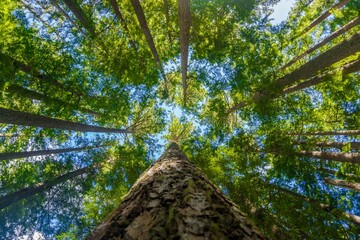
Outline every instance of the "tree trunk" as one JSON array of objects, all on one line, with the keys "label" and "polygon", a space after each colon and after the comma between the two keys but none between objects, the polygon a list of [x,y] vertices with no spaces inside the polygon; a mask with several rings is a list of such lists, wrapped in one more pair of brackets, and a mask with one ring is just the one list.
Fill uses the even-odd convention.
[{"label": "tree trunk", "polygon": [[69,22],[80,32],[84,35],[86,35],[84,31],[75,23],[72,19],[61,7],[57,2],[56,0],[50,0],[51,2],[55,7]]},{"label": "tree trunk", "polygon": [[321,147],[329,147],[334,148],[341,149],[346,146],[350,146],[351,149],[360,149],[360,142],[316,142],[314,145]]},{"label": "tree trunk", "polygon": [[340,2],[334,5],[320,16],[313,21],[296,37],[294,39],[304,34],[309,31],[321,22],[331,15],[331,12],[336,9],[338,9],[343,6],[347,4],[351,0],[340,0]]},{"label": "tree trunk", "polygon": [[169,2],[168,0],[164,0],[164,5],[165,15],[166,23],[168,30],[167,28],[168,32],[168,36],[170,44],[172,44],[172,38],[170,30],[170,22],[169,7]]},{"label": "tree trunk", "polygon": [[41,101],[48,104],[52,104],[64,107],[67,107],[73,110],[77,110],[94,116],[98,116],[102,115],[102,114],[79,106],[79,105],[68,103],[61,100],[49,97],[41,93],[36,92],[14,84],[10,84],[12,85],[7,86],[5,90],[5,91],[10,93],[13,94],[17,94],[23,97],[36,100]]},{"label": "tree trunk", "polygon": [[119,4],[118,6],[117,0],[110,0],[110,3],[113,10],[115,14],[119,20],[122,27],[123,27],[124,31],[127,35],[129,37],[130,41],[129,41],[131,45],[135,50],[136,47],[135,42],[131,39],[130,34],[130,32],[128,28],[125,20],[121,12],[120,11]]},{"label": "tree trunk", "polygon": [[118,129],[110,128],[95,126],[67,121],[48,117],[39,115],[2,108],[0,106],[0,123],[19,125],[38,127],[47,128],[52,128],[65,130],[69,130],[83,132],[93,132],[114,133],[133,133],[125,129]]},{"label": "tree trunk", "polygon": [[142,7],[139,0],[131,0],[131,3],[135,12],[141,28],[145,36],[150,49],[157,65],[164,79],[166,85],[167,80],[165,74],[164,70],[154,43],[153,38],[152,36],[146,20]]},{"label": "tree trunk", "polygon": [[326,168],[320,168],[317,170],[322,171],[326,173],[331,174],[337,177],[345,178],[351,180],[351,181],[360,182],[360,176],[354,175],[356,174],[347,173],[343,173],[339,171],[334,170]]},{"label": "tree trunk", "polygon": [[[308,79],[315,76],[319,74],[319,71],[324,69],[339,61],[360,51],[360,32],[357,33],[323,53],[311,60],[306,63],[297,69],[281,78],[275,81],[274,86],[276,86],[276,89],[282,89],[289,85],[295,84],[297,82],[302,79]],[[262,90],[254,93],[250,98],[253,101],[258,101],[265,96],[271,96],[272,92],[271,92],[266,89],[262,89]],[[251,101],[244,101],[236,104],[232,107],[227,110],[228,114],[235,111],[240,109],[246,106]]]},{"label": "tree trunk", "polygon": [[85,14],[83,10],[82,10],[80,6],[76,1],[77,0],[63,0],[63,1],[65,4],[71,11],[81,23],[90,34],[91,34],[92,38],[95,38],[96,36],[95,28],[91,22]]},{"label": "tree trunk", "polygon": [[360,183],[349,182],[344,180],[328,178],[326,178],[324,179],[325,183],[345,188],[356,191],[360,191]]},{"label": "tree trunk", "polygon": [[191,163],[175,143],[171,143],[169,147],[156,163],[143,173],[119,206],[88,238],[89,240],[102,239],[222,239],[265,239],[253,226],[248,223],[245,217],[238,209],[235,204],[226,197]]},{"label": "tree trunk", "polygon": [[288,133],[288,135],[293,136],[321,136],[336,135],[351,136],[355,136],[360,135],[360,130],[341,130],[337,131],[330,131],[318,132],[314,132],[296,133]]},{"label": "tree trunk", "polygon": [[310,198],[298,193],[292,191],[273,184],[268,183],[264,183],[284,193],[292,196],[298,199],[306,202],[316,207],[318,207],[324,210],[324,211],[329,212],[336,217],[340,218],[344,218],[354,223],[355,224],[360,225],[360,217],[340,210],[338,209],[334,206],[328,204],[324,204],[322,203],[318,200]]},{"label": "tree trunk", "polygon": [[360,17],[358,17],[353,20],[339,29],[334,32],[330,35],[317,44],[316,44],[312,47],[306,50],[306,51],[294,58],[290,61],[281,67],[279,70],[283,70],[302,58],[307,55],[315,51],[321,47],[328,43],[337,37],[346,32],[352,28],[360,24]]},{"label": "tree trunk", "polygon": [[61,149],[41,150],[36,151],[18,152],[0,153],[0,160],[4,160],[2,161],[16,159],[20,158],[24,158],[28,157],[45,155],[58,154],[70,152],[80,151],[87,150],[95,148],[103,147],[101,146],[89,146],[91,147],[71,148]]},{"label": "tree trunk", "polygon": [[321,159],[334,161],[341,162],[346,162],[351,163],[360,164],[360,153],[350,153],[334,152],[330,152],[312,151],[300,151],[297,153],[299,156],[303,156],[312,158],[316,158]]},{"label": "tree trunk", "polygon": [[16,192],[0,197],[0,209],[6,208],[8,206],[20,200],[27,199],[32,196],[36,194],[44,192],[44,191],[53,187],[59,184],[76,177],[85,173],[91,169],[94,168],[94,165],[91,166],[79,169],[76,170],[65,174],[58,177],[52,180],[46,181],[33,185],[34,186],[24,188]]},{"label": "tree trunk", "polygon": [[184,106],[186,106],[187,96],[187,77],[188,55],[188,49],[190,33],[191,20],[190,5],[190,0],[178,0],[178,14],[180,30],[180,40],[181,62],[182,81],[183,89],[183,100]]}]

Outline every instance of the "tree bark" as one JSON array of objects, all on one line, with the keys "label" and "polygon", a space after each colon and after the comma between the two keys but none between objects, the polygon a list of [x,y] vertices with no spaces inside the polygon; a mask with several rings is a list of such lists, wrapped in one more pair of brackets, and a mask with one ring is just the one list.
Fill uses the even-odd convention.
[{"label": "tree bark", "polygon": [[350,153],[334,152],[330,152],[312,151],[300,151],[297,153],[299,156],[303,156],[312,158],[316,158],[321,159],[334,161],[341,162],[345,162],[357,164],[360,164],[360,153]]},{"label": "tree bark", "polygon": [[188,50],[190,34],[191,19],[190,4],[190,0],[178,0],[178,14],[180,30],[180,40],[181,62],[182,81],[183,89],[183,100],[184,106],[186,106],[187,96],[187,77],[188,55]]},{"label": "tree bark", "polygon": [[306,50],[306,51],[294,58],[290,61],[281,67],[279,70],[283,70],[302,58],[307,55],[315,51],[321,47],[328,43],[340,35],[346,32],[355,26],[359,25],[360,23],[360,17],[358,17],[353,20],[339,29],[334,32],[330,35],[317,44],[316,44],[312,47]]},{"label": "tree bark", "polygon": [[332,10],[338,9],[339,8],[347,4],[351,0],[340,0],[340,2],[334,5],[320,16],[314,20],[305,28],[303,30],[299,35],[294,38],[294,39],[304,34],[309,31],[321,22],[331,15]]},{"label": "tree bark", "polygon": [[156,163],[143,173],[119,206],[88,238],[89,240],[102,239],[266,239],[253,226],[248,223],[245,217],[238,209],[235,204],[226,197],[191,163],[175,143],[171,143],[169,147]]},{"label": "tree bark", "polygon": [[65,174],[58,177],[52,180],[46,181],[33,185],[34,186],[24,188],[16,192],[0,197],[0,209],[1,209],[5,208],[14,203],[21,200],[26,199],[39,193],[41,193],[48,189],[49,189],[59,184],[76,177],[85,173],[91,169],[94,168],[94,165],[91,166],[79,169],[76,170]]},{"label": "tree bark", "polygon": [[354,175],[356,174],[347,173],[343,173],[339,171],[334,170],[326,168],[320,168],[317,170],[325,172],[329,174],[331,174],[337,177],[345,178],[351,180],[351,181],[360,182],[360,176]]},{"label": "tree bark", "polygon": [[67,121],[48,117],[24,112],[6,109],[0,107],[0,123],[19,125],[38,127],[47,128],[51,128],[65,130],[69,130],[83,132],[93,132],[114,133],[133,133],[125,129],[118,129],[110,128],[95,126]]},{"label": "tree bark", "polygon": [[76,1],[77,0],[63,0],[63,1],[65,4],[71,11],[81,23],[90,34],[91,34],[92,38],[95,38],[96,36],[95,28],[91,22],[85,14],[83,10],[82,10],[80,6]]},{"label": "tree bark", "polygon": [[168,33],[168,36],[170,44],[172,44],[172,38],[170,30],[170,22],[169,7],[169,0],[164,0],[164,4],[165,16]]},{"label": "tree bark", "polygon": [[293,136],[319,136],[338,135],[351,136],[355,136],[360,135],[360,130],[341,130],[337,131],[331,131],[317,132],[313,132],[295,133],[288,133],[288,135]]},{"label": "tree bark", "polygon": [[151,51],[157,65],[164,79],[166,85],[167,80],[166,77],[163,67],[154,43],[152,35],[149,28],[141,5],[139,0],[131,0],[131,3],[135,12],[141,28],[146,38],[149,47]]},{"label": "tree bark", "polygon": [[25,158],[34,156],[49,155],[54,154],[58,154],[70,152],[81,151],[102,147],[103,146],[87,146],[89,147],[73,148],[60,149],[42,150],[35,151],[19,152],[14,152],[4,153],[0,153],[0,162],[1,160],[3,161],[21,158]]},{"label": "tree bark", "polygon": [[[319,71],[323,70],[328,67],[337,62],[360,51],[360,32],[357,33],[323,53],[311,60],[306,63],[297,69],[281,78],[275,81],[274,85],[278,89],[282,89],[289,85],[295,84],[297,82],[302,79],[308,79],[315,76],[319,74]],[[249,102],[254,101],[258,101],[265,96],[271,96],[272,92],[266,89],[262,90],[254,93],[250,98],[251,101],[244,101],[236,104],[232,107],[227,110],[228,114],[240,109],[246,106]]]},{"label": "tree bark", "polygon": [[328,178],[326,178],[324,179],[325,183],[333,185],[340,187],[345,188],[356,191],[360,191],[360,183],[349,182],[344,180]]}]

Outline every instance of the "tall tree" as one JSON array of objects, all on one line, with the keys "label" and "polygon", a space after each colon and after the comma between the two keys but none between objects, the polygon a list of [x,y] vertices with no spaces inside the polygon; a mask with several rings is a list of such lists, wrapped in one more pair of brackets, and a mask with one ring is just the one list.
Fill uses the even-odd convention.
[{"label": "tall tree", "polygon": [[248,223],[244,215],[237,209],[236,205],[221,193],[187,158],[176,143],[171,143],[165,152],[155,164],[142,174],[116,211],[111,214],[87,239],[115,239],[121,237],[137,239],[142,238],[188,238],[214,236],[219,239],[230,238],[240,238],[265,239],[252,225]]},{"label": "tall tree", "polygon": [[12,124],[19,125],[39,127],[46,128],[52,128],[65,130],[69,130],[83,132],[96,132],[119,133],[130,133],[132,132],[125,129],[120,129],[110,128],[95,126],[67,121],[48,117],[39,115],[32,114],[24,112],[6,109],[4,108],[0,108],[0,123]]},{"label": "tall tree", "polygon": [[101,146],[86,146],[88,147],[74,148],[55,149],[47,150],[30,151],[24,152],[16,152],[0,153],[0,160],[10,160],[20,158],[25,158],[34,156],[38,156],[56,154],[60,154],[69,152],[82,151],[91,149],[96,148],[103,147]]},{"label": "tall tree", "polygon": [[34,195],[42,192],[66,181],[70,179],[74,178],[87,172],[94,168],[95,164],[90,166],[79,169],[73,171],[60,176],[52,180],[47,181],[36,184],[33,186],[24,188],[20,190],[10,194],[0,197],[0,209],[1,209],[5,208],[14,203],[21,200],[26,199]]}]

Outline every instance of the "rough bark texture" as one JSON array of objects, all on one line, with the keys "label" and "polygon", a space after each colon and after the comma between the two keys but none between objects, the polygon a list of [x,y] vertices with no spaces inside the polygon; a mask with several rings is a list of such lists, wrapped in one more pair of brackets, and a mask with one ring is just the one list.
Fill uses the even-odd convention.
[{"label": "rough bark texture", "polygon": [[102,239],[197,239],[265,239],[253,226],[248,223],[245,217],[238,209],[235,204],[226,197],[192,164],[188,160],[175,143],[172,143],[167,150],[153,166],[143,173],[120,205],[88,238],[89,240]]},{"label": "rough bark texture", "polygon": [[360,183],[350,182],[344,180],[328,178],[326,178],[324,179],[325,183],[333,185],[340,187],[346,188],[351,190],[360,191]]},{"label": "rough bark texture", "polygon": [[298,152],[298,155],[308,157],[321,159],[335,161],[342,162],[346,162],[351,163],[360,164],[360,153],[352,153],[332,152],[312,151],[302,151]]},{"label": "rough bark texture", "polygon": [[94,146],[92,147],[72,148],[61,149],[41,150],[36,151],[20,152],[0,153],[0,160],[10,160],[14,159],[30,157],[35,156],[49,155],[54,154],[58,154],[77,151],[82,151],[100,147],[102,146]]},{"label": "rough bark texture", "polygon": [[102,127],[95,126],[67,121],[48,117],[24,112],[6,109],[0,107],[0,123],[19,125],[38,127],[47,128],[52,128],[65,130],[69,130],[83,132],[90,132],[123,133],[131,133],[130,131],[123,129],[118,129]]},{"label": "rough bark texture", "polygon": [[360,135],[360,130],[340,130],[338,131],[331,131],[317,132],[313,132],[295,133],[288,133],[288,135],[293,136],[300,136],[298,135],[307,136],[317,136],[338,135],[351,136],[355,136]]},{"label": "rough bark texture", "polygon": [[183,101],[185,106],[186,106],[187,96],[187,77],[188,55],[188,50],[190,34],[191,19],[190,6],[190,0],[178,0],[178,14],[180,30],[180,40],[181,62],[182,81],[183,89]]},{"label": "rough bark texture", "polygon": [[306,51],[294,58],[286,64],[282,66],[279,70],[282,70],[286,68],[302,58],[307,55],[315,51],[321,47],[328,43],[337,37],[346,32],[355,26],[359,25],[360,23],[360,17],[358,17],[353,20],[339,29],[334,32],[330,35],[317,44],[316,44],[312,47],[306,50]]},{"label": "rough bark texture", "polygon": [[34,195],[42,192],[68,180],[85,173],[89,170],[93,168],[93,166],[90,166],[73,171],[60,176],[52,180],[43,182],[33,185],[34,186],[24,188],[16,192],[0,197],[0,209],[2,209],[20,200],[29,198],[30,197]]}]

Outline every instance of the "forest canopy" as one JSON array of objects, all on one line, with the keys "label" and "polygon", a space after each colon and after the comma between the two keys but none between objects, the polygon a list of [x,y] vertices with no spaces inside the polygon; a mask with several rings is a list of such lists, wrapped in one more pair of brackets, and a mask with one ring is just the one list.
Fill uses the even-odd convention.
[{"label": "forest canopy", "polygon": [[250,221],[270,239],[358,239],[360,232],[360,2],[356,0],[297,0],[285,21],[274,25],[271,20],[272,8],[280,0],[126,0],[0,0],[0,239],[84,239],[117,206],[142,173],[159,157],[169,142],[176,142],[191,161],[245,213]]}]

